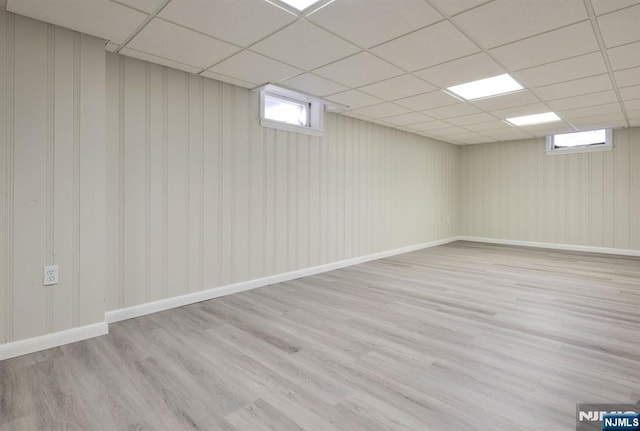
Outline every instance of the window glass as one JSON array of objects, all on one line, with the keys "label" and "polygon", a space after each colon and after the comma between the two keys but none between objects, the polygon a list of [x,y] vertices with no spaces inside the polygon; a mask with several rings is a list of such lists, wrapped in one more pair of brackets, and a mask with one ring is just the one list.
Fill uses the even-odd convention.
[{"label": "window glass", "polygon": [[265,94],[264,103],[264,118],[275,121],[279,121],[289,124],[301,126],[309,126],[309,104],[286,99],[286,98],[274,96],[269,94]]}]

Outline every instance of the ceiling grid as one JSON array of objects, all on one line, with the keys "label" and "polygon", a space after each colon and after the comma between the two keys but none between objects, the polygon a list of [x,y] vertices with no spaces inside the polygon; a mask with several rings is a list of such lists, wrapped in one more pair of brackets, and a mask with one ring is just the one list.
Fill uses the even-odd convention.
[{"label": "ceiling grid", "polygon": [[[640,126],[640,13],[640,0],[432,0],[324,0],[300,12],[276,0],[7,0],[6,10],[103,38],[107,50],[249,88],[275,83],[349,106],[344,114],[459,145],[536,137],[556,133],[597,128]],[[511,75],[525,89],[503,95],[469,101],[452,96],[446,88],[503,74]],[[554,111],[562,120],[553,123],[515,127],[504,120],[508,118]]]}]

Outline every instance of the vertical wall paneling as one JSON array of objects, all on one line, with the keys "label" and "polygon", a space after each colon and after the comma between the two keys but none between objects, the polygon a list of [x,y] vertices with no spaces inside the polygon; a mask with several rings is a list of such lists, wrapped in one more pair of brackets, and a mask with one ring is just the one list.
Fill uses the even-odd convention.
[{"label": "vertical wall paneling", "polygon": [[[45,242],[45,264],[50,265],[54,263],[54,235],[53,231],[54,219],[54,189],[55,185],[54,170],[54,111],[55,89],[55,64],[54,60],[55,44],[55,27],[51,25],[47,25],[47,80],[46,85],[47,89],[46,102],[46,126],[45,155],[46,164],[45,169],[45,229],[46,233]],[[50,287],[45,289],[45,303],[48,305],[45,311],[47,332],[52,332],[53,328],[53,288]]]},{"label": "vertical wall paneling", "polygon": [[68,108],[74,105],[74,74],[65,71],[74,61],[74,41],[75,33],[56,27],[54,49],[54,76],[55,84],[53,114],[53,177],[52,181],[53,189],[53,254],[50,262],[57,264],[61,270],[59,285],[47,288],[52,294],[53,332],[74,327],[74,315],[68,312],[69,305],[73,303],[75,281],[70,270],[74,265],[74,219],[68,212],[73,208],[75,192],[74,170],[69,168],[69,161],[74,160],[74,110]]},{"label": "vertical wall paneling", "polygon": [[0,177],[3,181],[2,194],[0,198],[0,237],[2,244],[0,251],[0,342],[5,342],[13,339],[13,292],[14,288],[13,263],[14,238],[13,234],[14,218],[13,214],[14,202],[14,184],[13,180],[14,162],[14,110],[14,67],[15,62],[14,23],[14,15],[0,11],[0,133]]},{"label": "vertical wall paneling", "polygon": [[71,304],[72,320],[73,327],[78,326],[80,318],[79,313],[80,311],[78,298],[79,294],[80,253],[80,173],[80,118],[81,114],[80,89],[80,63],[81,59],[80,34],[74,34],[72,41],[73,50],[72,65],[72,75],[73,79],[72,92],[72,118],[73,130],[72,135],[73,153],[71,170],[73,174],[72,187],[73,185],[72,214],[73,227],[72,232],[72,274],[71,278],[72,284],[72,300]]},{"label": "vertical wall paneling", "polygon": [[545,144],[543,139],[474,145],[461,148],[461,169],[459,177],[462,184],[461,213],[462,219],[460,234],[476,237],[638,250],[640,246],[637,221],[640,215],[640,179],[637,173],[640,169],[640,128],[614,130],[614,147],[612,151],[571,154],[549,156],[545,154]]},{"label": "vertical wall paneling", "polygon": [[162,267],[161,271],[162,277],[162,290],[159,298],[165,298],[169,296],[169,278],[168,274],[169,260],[169,221],[169,191],[169,150],[169,136],[168,132],[169,116],[168,81],[169,70],[163,67],[162,72],[162,120],[160,128],[162,129],[162,183],[161,187],[162,195],[162,229],[160,233],[162,240]]},{"label": "vertical wall paneling", "polygon": [[78,322],[81,326],[103,321],[104,315],[106,283],[106,251],[105,246],[106,224],[106,145],[105,120],[106,116],[105,71],[105,62],[104,41],[86,35],[76,34],[80,44],[79,65],[76,76],[79,92],[79,115],[78,122],[80,167],[79,168],[79,223],[77,227],[79,236],[79,263]]},{"label": "vertical wall paneling", "polygon": [[117,269],[118,279],[118,303],[119,307],[123,307],[125,303],[125,264],[126,260],[125,245],[125,159],[125,148],[126,118],[127,112],[125,108],[127,103],[126,86],[125,60],[121,59],[118,70],[118,91],[119,95],[118,102],[119,106],[118,139],[118,182],[118,201],[113,203],[118,209],[118,219],[119,221],[117,233],[118,241],[118,265]]},{"label": "vertical wall paneling", "polygon": [[[105,66],[103,41],[23,17],[0,11],[0,175],[2,179],[2,195],[0,213],[2,244],[0,259],[0,342],[15,341],[103,321],[105,284],[105,170]],[[42,286],[43,265],[59,265],[59,284],[52,286]]]},{"label": "vertical wall paneling", "polygon": [[[107,53],[107,84],[108,172],[124,172],[124,189],[117,193],[118,182],[108,182],[109,207],[124,207],[124,217],[109,219],[108,238],[124,232],[123,251],[110,245],[108,262],[118,261],[116,254],[127,256],[117,271],[124,271],[123,286],[109,284],[107,305],[111,310],[182,294],[281,273],[396,248],[455,236],[458,147],[343,116],[326,114],[325,136],[321,138],[264,128],[258,123],[258,94],[245,89]],[[155,290],[158,283],[167,287]]]},{"label": "vertical wall paneling", "polygon": [[14,65],[14,188],[14,285],[13,304],[14,310],[23,310],[28,312],[14,313],[14,338],[19,339],[28,338],[46,332],[46,294],[41,282],[41,268],[45,262],[46,220],[45,198],[46,192],[45,166],[47,71],[47,25],[15,15],[14,41],[16,54]]},{"label": "vertical wall paneling", "polygon": [[146,296],[149,302],[163,297],[163,291],[165,284],[165,241],[164,228],[166,217],[164,201],[166,156],[165,147],[165,127],[152,127],[152,124],[162,124],[165,113],[164,104],[164,69],[148,63],[146,84],[147,98],[146,128],[147,132],[145,145],[146,157],[146,176],[145,180],[146,200],[146,254]]}]

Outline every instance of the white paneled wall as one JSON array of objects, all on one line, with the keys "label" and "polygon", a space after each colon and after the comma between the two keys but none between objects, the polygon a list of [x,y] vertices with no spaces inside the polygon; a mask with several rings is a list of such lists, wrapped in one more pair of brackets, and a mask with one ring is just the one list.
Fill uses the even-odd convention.
[{"label": "white paneled wall", "polygon": [[[0,10],[0,190],[0,343],[18,340],[104,321],[105,264],[105,198],[105,62],[103,41]],[[60,268],[60,284],[43,287],[43,265],[58,264]]]},{"label": "white paneled wall", "polygon": [[612,151],[547,156],[543,139],[475,145],[464,147],[461,152],[460,234],[479,237],[625,249],[640,250],[640,128],[614,130],[614,147]]},{"label": "white paneled wall", "polygon": [[258,95],[248,90],[113,54],[107,54],[108,216],[108,310],[112,310],[201,290],[457,235],[458,147],[343,116],[327,114],[325,138],[319,138],[262,128],[258,122]]}]

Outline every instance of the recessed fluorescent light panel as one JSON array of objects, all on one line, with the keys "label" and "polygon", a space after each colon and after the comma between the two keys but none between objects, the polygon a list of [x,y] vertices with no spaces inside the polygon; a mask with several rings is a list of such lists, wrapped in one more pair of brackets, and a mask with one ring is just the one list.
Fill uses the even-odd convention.
[{"label": "recessed fluorescent light panel", "polygon": [[562,120],[553,112],[547,112],[545,113],[537,114],[510,118],[506,119],[506,121],[516,126],[522,126],[539,124],[558,121]]},{"label": "recessed fluorescent light panel", "polygon": [[490,97],[513,92],[524,88],[508,74],[504,74],[496,76],[462,84],[454,86],[448,88],[449,91],[467,100],[472,100]]},{"label": "recessed fluorescent light panel", "polygon": [[298,11],[302,11],[306,9],[312,5],[319,2],[321,0],[280,0],[281,2],[290,6],[298,10]]}]

